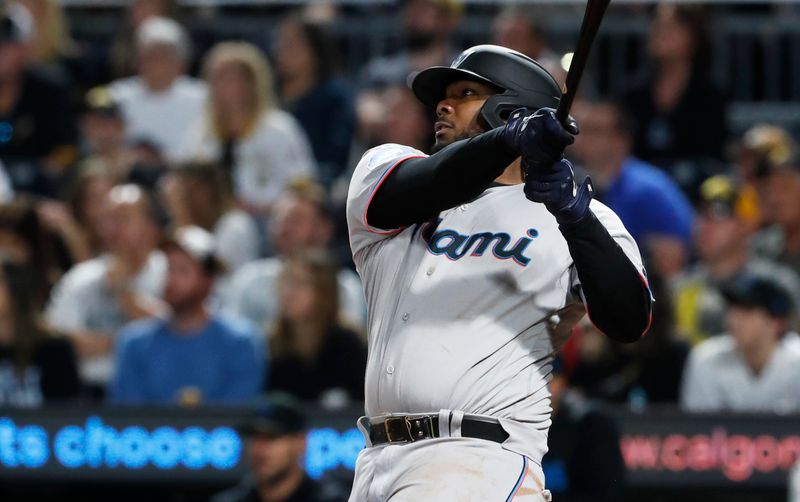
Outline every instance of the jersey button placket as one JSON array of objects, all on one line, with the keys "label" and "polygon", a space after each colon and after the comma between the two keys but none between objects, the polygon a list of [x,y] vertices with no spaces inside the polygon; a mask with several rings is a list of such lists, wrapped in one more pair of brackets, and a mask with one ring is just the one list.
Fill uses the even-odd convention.
[{"label": "jersey button placket", "polygon": [[409,320],[410,316],[411,315],[407,312],[405,313],[403,313],[401,317],[402,321],[405,323]]},{"label": "jersey button placket", "polygon": [[389,364],[386,369],[386,373],[389,375],[393,375],[395,369],[393,365]]}]

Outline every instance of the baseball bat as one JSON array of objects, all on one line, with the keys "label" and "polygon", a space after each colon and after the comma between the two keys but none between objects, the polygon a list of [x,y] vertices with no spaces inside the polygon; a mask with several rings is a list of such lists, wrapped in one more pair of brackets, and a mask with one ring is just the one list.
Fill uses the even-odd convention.
[{"label": "baseball bat", "polygon": [[610,0],[588,0],[581,26],[579,37],[567,75],[563,93],[556,111],[556,117],[560,123],[565,125],[573,102],[596,35]]}]

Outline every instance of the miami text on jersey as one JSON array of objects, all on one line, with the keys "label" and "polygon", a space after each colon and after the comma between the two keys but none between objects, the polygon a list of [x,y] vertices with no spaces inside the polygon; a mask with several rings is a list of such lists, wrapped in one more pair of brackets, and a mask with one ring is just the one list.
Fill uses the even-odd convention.
[{"label": "miami text on jersey", "polygon": [[437,230],[428,241],[428,250],[435,255],[444,255],[451,260],[459,260],[468,254],[472,256],[482,256],[491,247],[492,254],[497,258],[503,260],[512,259],[521,266],[527,266],[531,259],[523,254],[526,249],[539,234],[536,229],[530,227],[527,231],[527,237],[521,237],[511,246],[512,237],[508,233],[502,232],[493,233],[489,232],[483,232],[470,235],[465,235],[451,229]]}]

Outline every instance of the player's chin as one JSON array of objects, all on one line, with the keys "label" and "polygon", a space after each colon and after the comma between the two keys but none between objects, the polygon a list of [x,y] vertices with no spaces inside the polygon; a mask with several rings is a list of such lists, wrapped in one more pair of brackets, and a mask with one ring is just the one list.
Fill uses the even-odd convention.
[{"label": "player's chin", "polygon": [[455,141],[455,138],[451,137],[451,135],[443,134],[440,133],[435,136],[435,142],[432,148],[432,153],[435,153],[441,150]]},{"label": "player's chin", "polygon": [[444,143],[438,140],[436,140],[434,144],[431,148],[431,153],[436,153],[441,150],[449,144],[450,143]]}]

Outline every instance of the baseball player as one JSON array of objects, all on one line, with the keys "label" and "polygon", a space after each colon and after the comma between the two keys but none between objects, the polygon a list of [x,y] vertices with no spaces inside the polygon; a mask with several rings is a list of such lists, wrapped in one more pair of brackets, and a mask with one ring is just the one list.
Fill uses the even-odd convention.
[{"label": "baseball player", "polygon": [[636,341],[648,328],[652,300],[637,246],[614,213],[593,199],[589,179],[576,186],[571,166],[562,154],[578,132],[574,122],[564,128],[553,115],[561,94],[556,81],[534,60],[504,47],[481,45],[464,51],[449,67],[432,67],[416,75],[411,86],[417,97],[436,111],[434,154],[429,156],[409,147],[388,143],[366,152],[354,172],[349,191],[347,213],[350,243],[368,302],[369,352],[366,379],[366,415],[357,423],[368,444],[358,457],[351,502],[550,500],[540,465],[545,452],[551,412],[548,387],[552,358],[586,309],[604,334],[623,343]]}]

